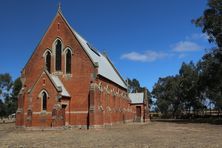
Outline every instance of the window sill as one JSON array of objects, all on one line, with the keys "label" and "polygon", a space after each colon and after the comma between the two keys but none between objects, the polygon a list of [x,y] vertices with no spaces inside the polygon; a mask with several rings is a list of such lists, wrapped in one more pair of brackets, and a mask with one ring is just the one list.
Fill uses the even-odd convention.
[{"label": "window sill", "polygon": [[72,78],[72,74],[64,74],[63,77],[68,80],[71,78]]},{"label": "window sill", "polygon": [[57,71],[52,74],[56,75],[62,75],[64,73],[61,71]]},{"label": "window sill", "polygon": [[44,115],[48,112],[46,110],[42,110],[40,114],[43,115]]}]

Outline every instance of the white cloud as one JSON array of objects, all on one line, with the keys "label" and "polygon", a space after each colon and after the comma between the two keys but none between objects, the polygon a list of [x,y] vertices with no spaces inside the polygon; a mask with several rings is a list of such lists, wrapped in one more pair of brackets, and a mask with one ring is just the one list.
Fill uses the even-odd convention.
[{"label": "white cloud", "polygon": [[202,49],[204,47],[202,47],[196,43],[195,42],[187,41],[181,41],[177,43],[173,45],[172,44],[173,51],[178,52],[182,52],[193,51],[197,51]]},{"label": "white cloud", "polygon": [[179,60],[180,59],[187,57],[187,54],[181,53],[178,55]]},{"label": "white cloud", "polygon": [[171,56],[171,54],[162,52],[158,52],[149,50],[147,51],[146,51],[143,53],[134,52],[126,53],[121,56],[121,59],[127,59],[132,61],[147,62],[151,62],[161,59]]},{"label": "white cloud", "polygon": [[162,59],[174,56],[180,59],[181,59],[186,57],[190,55],[186,52],[192,52],[202,50],[203,48],[202,46],[198,44],[200,40],[207,40],[208,38],[207,34],[198,33],[194,33],[189,36],[185,37],[185,39],[174,44],[173,44],[170,46],[171,50],[165,51],[157,51],[149,50],[142,52],[137,52],[133,51],[128,53],[123,54],[121,57],[121,59],[125,59],[133,61],[146,62],[151,62]]},{"label": "white cloud", "polygon": [[199,39],[208,40],[209,39],[208,35],[205,33],[195,33],[191,34],[191,35],[186,37],[186,40],[201,40]]}]

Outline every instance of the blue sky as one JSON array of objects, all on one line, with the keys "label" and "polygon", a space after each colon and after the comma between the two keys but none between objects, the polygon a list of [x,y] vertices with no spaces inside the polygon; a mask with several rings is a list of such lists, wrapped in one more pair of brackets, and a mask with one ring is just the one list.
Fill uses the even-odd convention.
[{"label": "blue sky", "polygon": [[[200,28],[196,28],[191,22],[191,20],[200,16],[206,7],[207,0],[92,0],[62,0],[62,11],[64,15],[73,28],[78,32],[95,47],[101,51],[105,51],[113,62],[116,67],[124,78],[135,78],[139,80],[142,86],[146,86],[150,91],[159,77],[164,77],[170,75],[175,75],[178,71],[182,62],[188,62],[192,60],[195,62],[199,60],[205,52],[205,49],[211,46],[207,40],[207,36],[201,33]],[[1,20],[0,27],[0,41],[1,45],[0,49],[1,53],[0,64],[0,73],[9,72],[14,79],[18,77],[22,69],[50,24],[56,13],[58,6],[58,0],[40,0],[36,1],[24,0],[19,1],[15,0],[2,0],[0,6],[0,16]]]}]

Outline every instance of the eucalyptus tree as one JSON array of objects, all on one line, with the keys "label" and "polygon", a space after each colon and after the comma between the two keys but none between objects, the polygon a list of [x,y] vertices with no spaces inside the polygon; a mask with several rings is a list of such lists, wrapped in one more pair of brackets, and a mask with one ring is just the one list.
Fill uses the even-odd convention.
[{"label": "eucalyptus tree", "polygon": [[201,83],[200,84],[202,85],[201,90],[205,97],[210,99],[214,102],[217,109],[221,110],[222,108],[222,0],[208,0],[207,8],[204,11],[202,16],[193,21],[198,27],[202,28],[202,32],[207,34],[209,38],[208,39],[210,43],[214,43],[215,47],[211,49],[208,53],[204,55],[198,64],[200,76]]}]

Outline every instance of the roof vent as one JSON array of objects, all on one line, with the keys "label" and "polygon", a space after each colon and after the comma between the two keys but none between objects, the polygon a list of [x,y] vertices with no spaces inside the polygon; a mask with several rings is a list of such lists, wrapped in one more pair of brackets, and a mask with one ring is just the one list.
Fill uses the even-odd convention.
[{"label": "roof vent", "polygon": [[101,55],[99,54],[97,49],[87,42],[88,47],[96,54],[99,56]]},{"label": "roof vent", "polygon": [[61,92],[62,92],[62,87],[60,86],[58,86],[58,91]]}]

